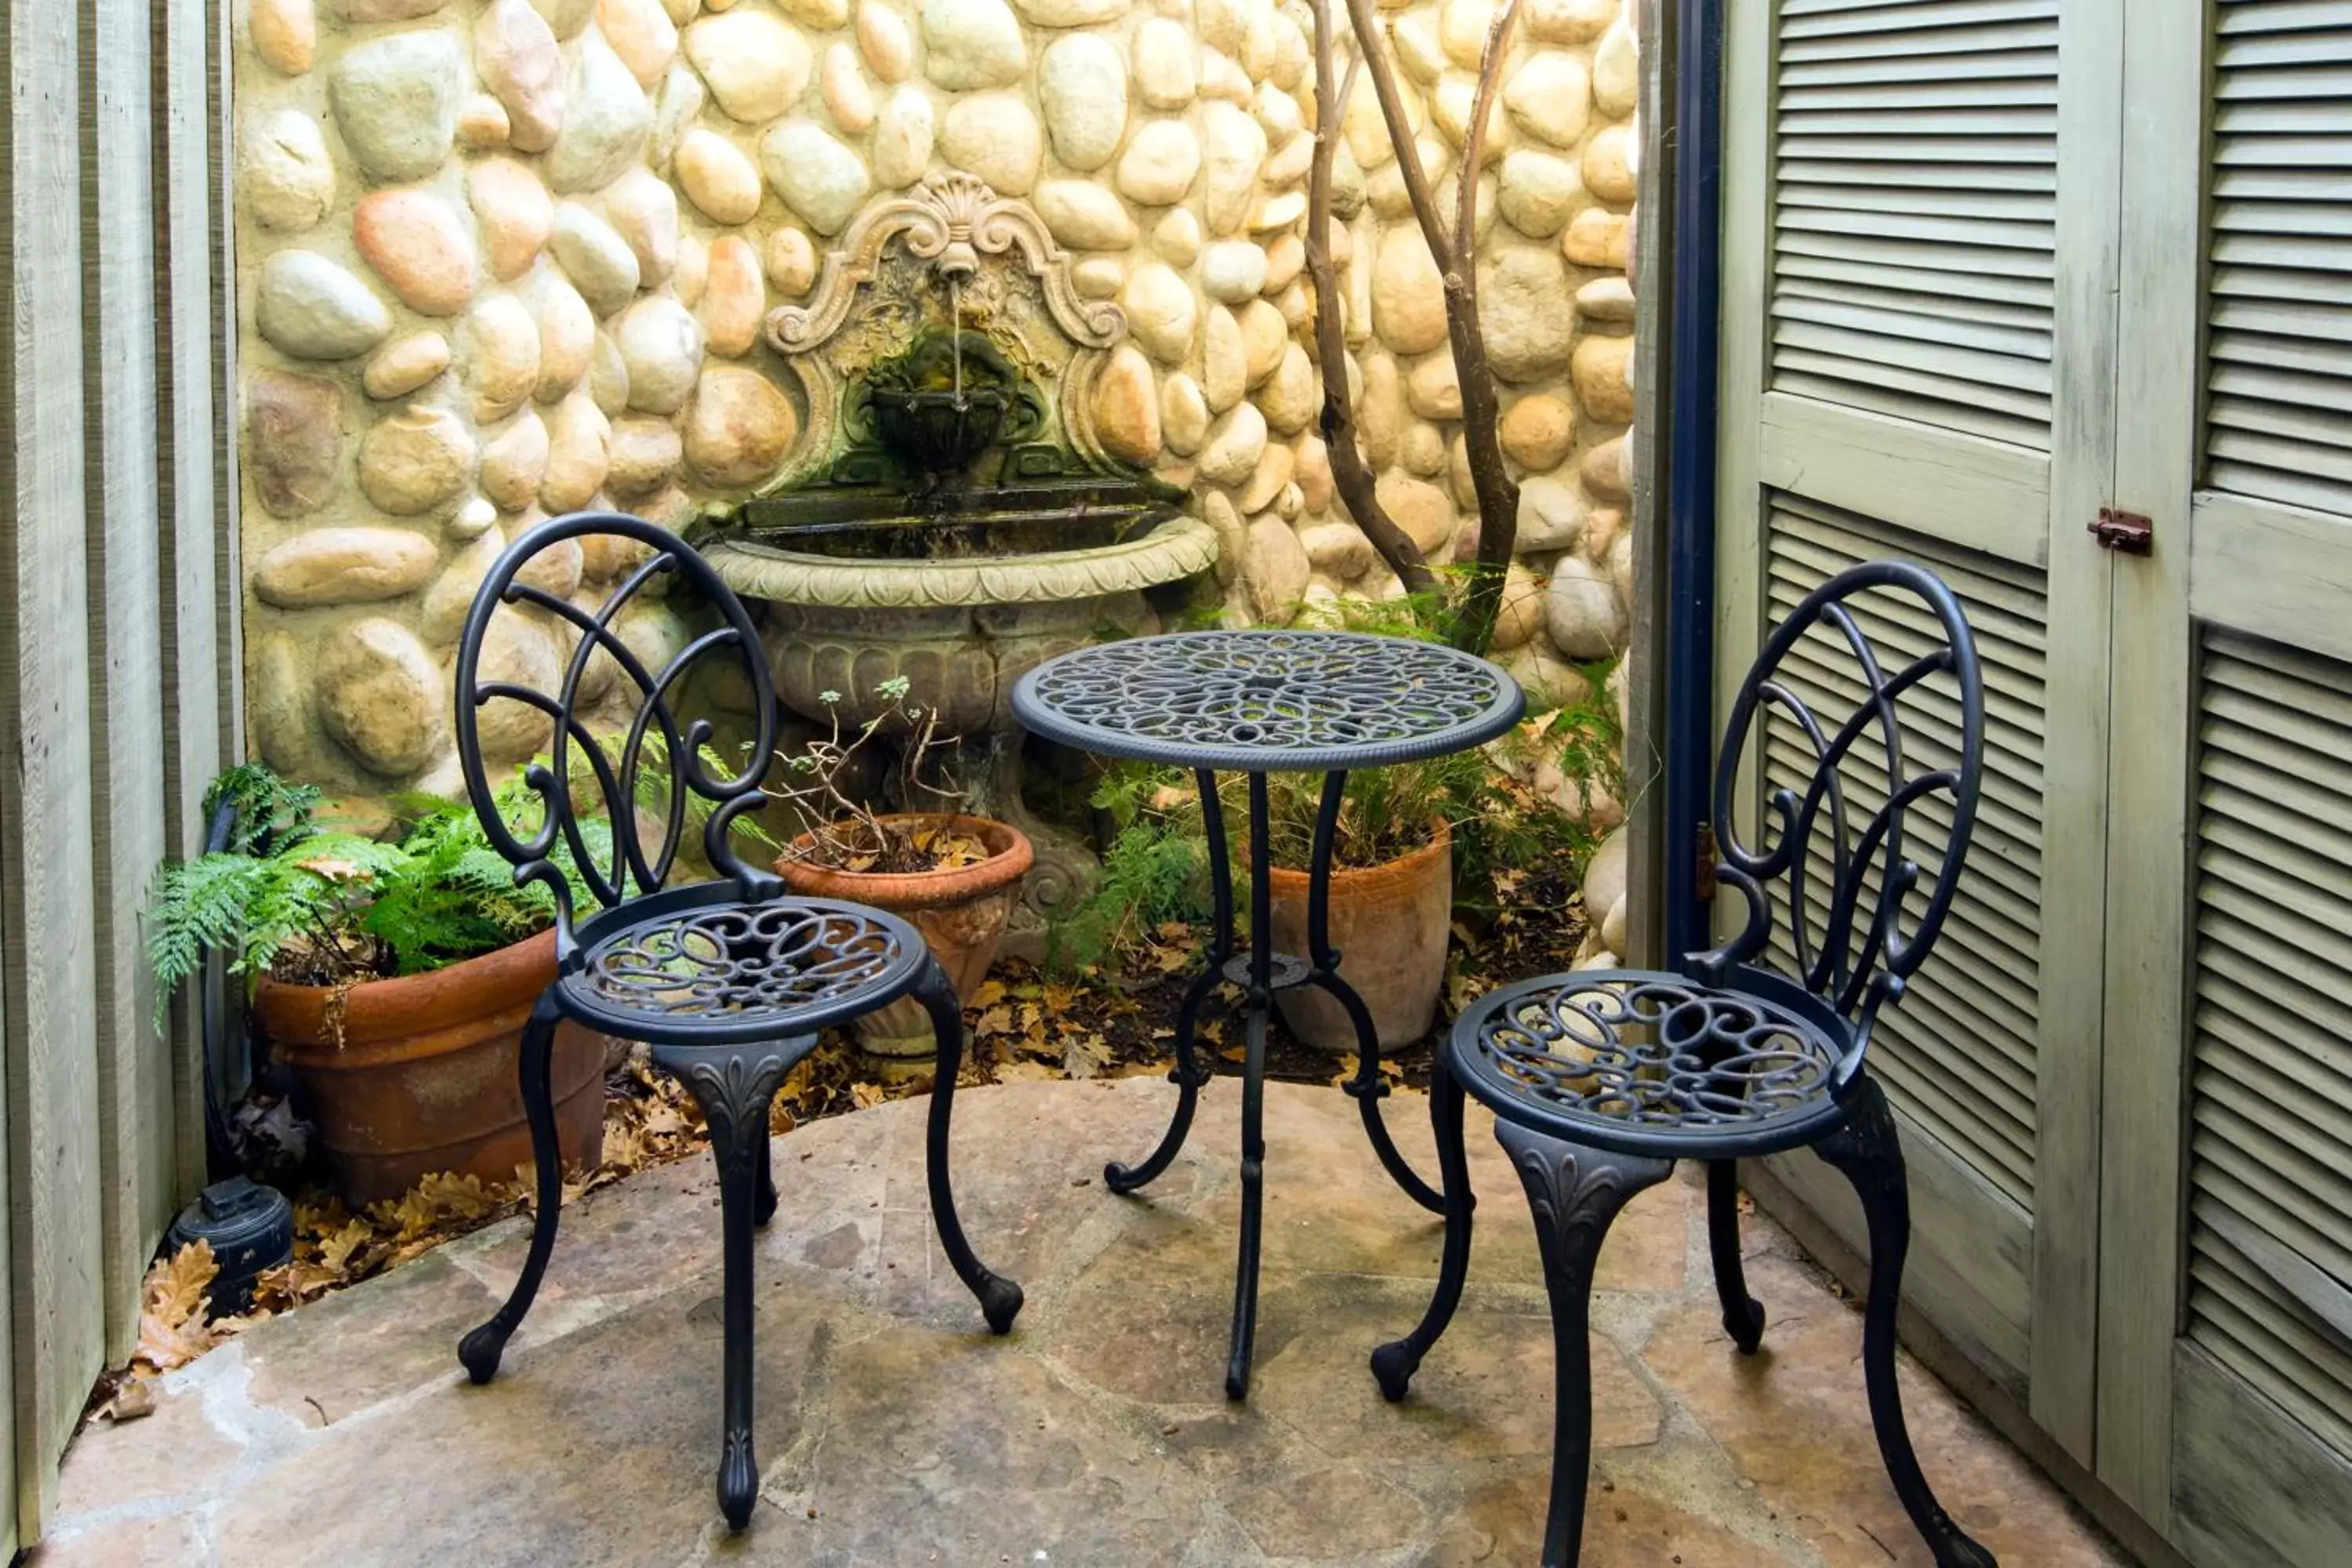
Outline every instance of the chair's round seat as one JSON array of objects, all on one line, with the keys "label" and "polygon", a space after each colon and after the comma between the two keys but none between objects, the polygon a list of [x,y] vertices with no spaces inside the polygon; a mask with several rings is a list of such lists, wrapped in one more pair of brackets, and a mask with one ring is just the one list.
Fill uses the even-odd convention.
[{"label": "chair's round seat", "polygon": [[1681,974],[1655,971],[1595,970],[1540,977],[1489,993],[1458,1017],[1445,1048],[1457,1082],[1498,1116],[1539,1132],[1618,1152],[1671,1159],[1748,1157],[1810,1143],[1843,1114],[1837,1098],[1851,1031],[1832,1008],[1790,985],[1778,997],[1707,986]]},{"label": "chair's round seat", "polygon": [[625,902],[583,923],[559,976],[556,1002],[565,1015],[604,1032],[657,1045],[735,1045],[804,1035],[875,1011],[914,987],[928,954],[922,937],[907,921],[877,910],[845,901],[793,896],[746,903],[730,881],[691,884]]}]

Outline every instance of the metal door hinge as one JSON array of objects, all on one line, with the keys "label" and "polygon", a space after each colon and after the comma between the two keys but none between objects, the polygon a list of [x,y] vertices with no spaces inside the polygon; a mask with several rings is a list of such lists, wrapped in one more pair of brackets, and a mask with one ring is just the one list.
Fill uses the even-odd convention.
[{"label": "metal door hinge", "polygon": [[2152,554],[2153,540],[2152,521],[2148,517],[2104,506],[2089,530],[2102,546],[2123,553],[2144,556]]},{"label": "metal door hinge", "polygon": [[1717,870],[1718,863],[1716,835],[1712,824],[1701,824],[1696,830],[1696,878],[1697,900],[1709,903],[1715,897],[1717,884]]}]

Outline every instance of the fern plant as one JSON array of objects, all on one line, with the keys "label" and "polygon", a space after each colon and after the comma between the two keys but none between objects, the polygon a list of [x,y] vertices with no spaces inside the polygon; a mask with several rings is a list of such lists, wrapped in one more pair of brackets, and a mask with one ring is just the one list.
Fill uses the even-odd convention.
[{"label": "fern plant", "polygon": [[[223,801],[236,806],[226,849],[163,868],[151,901],[149,958],[164,1004],[215,950],[226,954],[229,972],[316,984],[341,984],[442,967],[526,939],[552,924],[556,900],[545,885],[516,885],[511,866],[494,850],[470,806],[429,796],[408,796],[395,803],[405,826],[393,843],[320,826],[318,790],[287,783],[256,763],[222,774],[206,796],[207,816]],[[535,829],[540,806],[520,775],[499,791],[498,808],[520,834]],[[580,825],[591,857],[610,861],[610,826],[590,818]],[[571,885],[576,909],[592,898],[563,845],[554,858]]]}]

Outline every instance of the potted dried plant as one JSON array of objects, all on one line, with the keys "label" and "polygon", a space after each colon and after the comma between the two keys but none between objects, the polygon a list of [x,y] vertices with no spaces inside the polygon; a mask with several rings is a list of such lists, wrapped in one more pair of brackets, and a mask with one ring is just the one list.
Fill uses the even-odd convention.
[{"label": "potted dried plant", "polygon": [[[1485,749],[1350,773],[1336,826],[1328,912],[1330,944],[1343,955],[1340,972],[1366,1001],[1383,1051],[1425,1037],[1444,987],[1450,936],[1457,921],[1485,918],[1498,875],[1559,850],[1587,854],[1594,842],[1591,828],[1522,780],[1544,767],[1586,779],[1611,755],[1614,734],[1597,734],[1598,709],[1540,718]],[[1090,964],[1109,950],[1135,944],[1167,921],[1198,923],[1209,911],[1203,819],[1188,776],[1176,769],[1122,763],[1107,775],[1093,800],[1119,826],[1105,855],[1101,886],[1054,931],[1055,963]],[[1276,951],[1305,955],[1312,837],[1322,793],[1320,776],[1276,773],[1268,776],[1272,938]],[[1345,1009],[1317,987],[1296,987],[1277,994],[1285,1023],[1303,1042],[1335,1054],[1353,1055],[1359,1043]],[[1226,774],[1220,784],[1231,867],[1247,867],[1245,779]]]},{"label": "potted dried plant", "polygon": [[[400,800],[401,833],[391,842],[334,829],[318,820],[319,790],[286,783],[257,764],[245,764],[215,780],[205,806],[234,801],[237,823],[226,849],[163,868],[151,909],[150,962],[166,998],[200,968],[207,950],[227,952],[230,972],[252,977],[254,1016],[295,1081],[346,1198],[358,1205],[401,1194],[426,1173],[446,1171],[507,1179],[530,1154],[514,1067],[517,1041],[535,999],[554,976],[553,899],[543,886],[515,886],[511,867],[491,848],[469,806],[424,795]],[[566,1160],[592,1168],[601,1157],[604,1039],[568,1023],[558,1033],[553,1070],[561,1146]],[[518,783],[505,803],[518,819],[533,808]]]},{"label": "potted dried plant", "polygon": [[[909,681],[899,677],[876,688],[885,705],[856,730],[845,731],[836,691],[820,694],[834,716],[830,730],[782,762],[772,797],[782,803],[801,830],[777,859],[777,869],[798,893],[859,902],[899,915],[914,925],[969,1004],[993,960],[1034,858],[1030,840],[1011,824],[957,810],[962,794],[940,777],[938,710],[908,700]],[[855,1026],[859,1045],[888,1076],[914,1076],[929,1064],[935,1048],[929,1023],[919,1004],[907,1000],[865,1016]],[[849,782],[864,775],[873,756],[893,742],[898,746],[891,781],[881,792],[908,809],[880,811]]]}]

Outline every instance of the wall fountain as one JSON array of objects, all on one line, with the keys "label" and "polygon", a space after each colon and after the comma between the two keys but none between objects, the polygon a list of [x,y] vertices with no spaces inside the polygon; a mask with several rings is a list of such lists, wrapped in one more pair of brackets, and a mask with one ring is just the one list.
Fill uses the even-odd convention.
[{"label": "wall fountain", "polygon": [[1118,305],[1079,296],[1068,263],[1032,208],[967,175],[949,174],[866,208],[826,258],[810,301],[770,312],[764,332],[806,403],[802,436],[785,471],[756,497],[707,514],[705,546],[717,571],[762,609],[781,700],[810,721],[862,724],[889,706],[878,689],[897,678],[985,763],[966,772],[977,805],[1024,827],[1038,847],[1024,924],[1033,937],[1050,910],[1091,885],[1095,863],[1076,837],[1034,820],[1021,800],[1022,740],[1008,710],[1013,680],[1043,658],[1089,640],[1151,632],[1218,555],[1214,531],[1181,510],[1183,494],[1108,453],[1093,427],[1093,384],[1127,330]]}]

